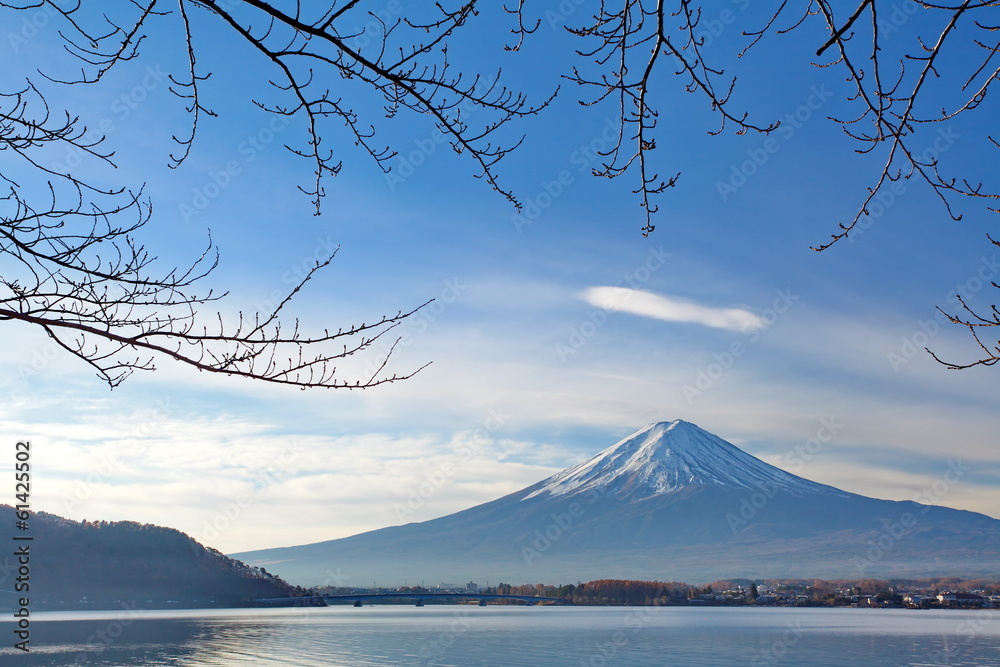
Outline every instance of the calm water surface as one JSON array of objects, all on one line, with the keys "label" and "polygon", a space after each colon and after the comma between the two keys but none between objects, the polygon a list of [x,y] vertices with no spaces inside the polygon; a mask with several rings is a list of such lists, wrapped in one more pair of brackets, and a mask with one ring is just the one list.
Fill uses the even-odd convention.
[{"label": "calm water surface", "polygon": [[196,667],[277,665],[362,667],[407,665],[472,666],[512,666],[535,665],[585,667],[709,666],[939,666],[1000,667],[1000,610],[942,611],[840,609],[529,607],[428,606],[380,606],[303,609],[35,613],[31,628],[31,653],[13,650],[13,625],[5,614],[1,624],[0,665],[87,665],[117,667],[146,665]]}]

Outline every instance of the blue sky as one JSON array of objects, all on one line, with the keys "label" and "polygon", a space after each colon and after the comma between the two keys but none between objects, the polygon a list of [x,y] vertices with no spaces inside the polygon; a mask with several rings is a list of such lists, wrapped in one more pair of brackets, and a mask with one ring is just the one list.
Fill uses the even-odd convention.
[{"label": "blue sky", "polygon": [[[298,271],[340,247],[336,258],[298,298],[293,311],[308,327],[339,327],[435,301],[398,328],[403,339],[390,369],[402,372],[434,362],[410,381],[363,392],[294,390],[201,374],[162,360],[156,373],[137,374],[114,392],[30,327],[3,324],[3,432],[34,442],[35,508],[76,519],[128,519],[176,527],[225,552],[311,542],[442,515],[509,493],[592,455],[650,421],[687,419],[770,462],[814,480],[879,498],[918,499],[1000,516],[1000,454],[996,449],[997,369],[947,370],[921,351],[925,340],[946,358],[965,359],[974,354],[965,333],[935,321],[935,306],[950,306],[956,289],[980,307],[995,302],[999,252],[984,239],[997,218],[979,205],[959,203],[965,219],[954,223],[924,185],[909,181],[863,232],[821,254],[810,250],[855,213],[881,163],[852,152],[854,147],[826,117],[845,110],[839,74],[808,66],[815,33],[770,40],[742,69],[734,98],[764,122],[799,115],[772,137],[706,134],[717,127],[703,99],[681,92],[681,81],[664,76],[659,160],[663,174],[682,173],[678,186],[661,198],[656,231],[647,239],[629,177],[611,181],[589,177],[590,152],[607,140],[606,112],[580,106],[571,83],[546,112],[520,126],[527,140],[499,169],[504,181],[526,204],[525,218],[473,175],[472,164],[437,142],[427,120],[402,114],[382,129],[400,153],[388,180],[333,127],[328,139],[345,161],[343,173],[328,183],[321,217],[295,185],[309,182],[309,165],[280,146],[304,138],[300,121],[280,128],[241,97],[254,62],[222,41],[204,48],[214,74],[208,100],[221,117],[205,120],[190,157],[179,170],[166,168],[170,134],[184,132],[184,116],[159,73],[178,65],[178,47],[165,27],[137,59],[98,87],[51,90],[92,124],[108,118],[120,169],[94,175],[146,184],[156,212],[143,239],[167,267],[195,257],[211,233],[223,260],[207,284],[230,292],[222,311],[255,310],[291,287]],[[524,54],[503,54],[512,81],[540,98],[554,87],[570,41],[544,23]],[[9,90],[37,67],[61,67],[51,24],[21,43],[22,17],[7,14],[3,87]],[[996,164],[958,120],[917,138],[949,166]],[[943,475],[957,459],[967,468],[958,483],[942,486]],[[492,69],[493,55],[472,53],[473,65]],[[717,38],[721,46],[740,37],[729,28]],[[502,40],[505,35],[478,27],[476,35]]]}]

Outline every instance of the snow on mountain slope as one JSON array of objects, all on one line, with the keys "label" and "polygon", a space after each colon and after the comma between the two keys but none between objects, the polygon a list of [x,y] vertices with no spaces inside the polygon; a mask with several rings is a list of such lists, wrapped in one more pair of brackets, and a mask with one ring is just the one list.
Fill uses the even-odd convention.
[{"label": "snow on mountain slope", "polygon": [[781,490],[796,495],[820,493],[847,497],[851,495],[835,488],[807,480],[767,464],[720,438],[688,422],[677,420],[651,424],[605,450],[589,460],[561,472],[528,489],[522,500],[547,497],[556,497],[596,492],[607,495],[629,496],[633,501],[678,490],[690,485],[717,486],[740,490]]},{"label": "snow on mountain slope", "polygon": [[274,571],[291,582],[309,586],[328,582],[333,570],[356,582],[409,584],[419,581],[503,580],[514,582],[559,582],[604,578],[700,582],[735,576],[760,578],[789,577],[839,579],[856,577],[997,576],[1000,559],[1000,521],[985,515],[905,501],[878,500],[806,480],[769,465],[686,421],[651,424],[587,461],[507,496],[424,522],[388,527],[337,540],[236,554],[242,561]]}]

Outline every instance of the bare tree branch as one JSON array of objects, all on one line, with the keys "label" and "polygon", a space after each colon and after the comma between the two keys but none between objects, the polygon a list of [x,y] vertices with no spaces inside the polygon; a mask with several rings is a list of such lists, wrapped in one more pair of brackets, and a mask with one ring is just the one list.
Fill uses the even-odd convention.
[{"label": "bare tree branch", "polygon": [[0,148],[21,160],[17,180],[0,171],[6,192],[0,197],[0,257],[5,259],[0,276],[0,321],[17,321],[40,328],[60,347],[87,363],[113,388],[138,370],[156,370],[155,359],[166,358],[204,371],[305,388],[367,388],[412,377],[421,368],[402,374],[385,374],[390,352],[380,358],[377,373],[361,378],[341,377],[336,364],[371,347],[415,311],[399,312],[372,322],[310,334],[301,331],[297,319],[288,326],[281,312],[318,271],[330,264],[336,253],[315,264],[273,310],[246,317],[239,312],[234,323],[226,323],[220,314],[210,315],[206,325],[200,311],[227,295],[193,291],[216,267],[220,258],[211,241],[197,259],[186,267],[156,272],[157,261],[135,237],[149,221],[153,209],[143,193],[94,187],[74,174],[44,167],[35,156],[57,147],[68,147],[111,165],[112,154],[100,150],[104,137],[88,138],[87,128],[72,116],[54,117],[41,93],[29,83],[22,91],[0,95]]},{"label": "bare tree branch", "polygon": [[[839,222],[828,240],[813,247],[820,252],[855,233],[889,187],[911,180],[931,189],[949,219],[960,220],[968,204],[998,211],[1000,194],[978,164],[956,168],[926,147],[926,136],[961,118],[967,127],[991,128],[996,114],[989,93],[1000,77],[1000,0],[902,1],[889,7],[873,0],[855,0],[847,6],[826,0],[772,0],[740,15],[743,41],[733,53],[706,48],[704,15],[720,8],[704,0],[583,0],[572,3],[568,33],[576,39],[575,65],[564,77],[577,84],[586,107],[612,106],[618,135],[591,172],[601,178],[629,177],[644,216],[643,235],[651,234],[661,216],[658,196],[677,185],[679,176],[662,150],[666,113],[662,100],[672,82],[705,100],[719,127],[709,132],[771,133],[779,123],[753,119],[734,99],[739,61],[765,39],[816,28],[823,30],[806,52],[828,59],[815,65],[838,75],[845,103],[831,117],[855,152],[876,161],[876,168],[852,218]],[[528,39],[541,39],[541,16],[552,12],[551,4],[522,0],[486,5],[480,0],[455,0],[409,5],[395,14],[373,10],[370,0],[329,0],[322,2],[243,0],[116,0],[61,3],[27,0],[0,4],[23,12],[43,7],[60,19],[66,51],[82,68],[78,77],[52,79],[86,84],[102,80],[115,66],[138,58],[148,36],[162,26],[178,32],[173,42],[186,66],[171,78],[171,90],[183,101],[190,127],[174,136],[180,148],[171,158],[172,167],[184,163],[212,112],[206,102],[215,82],[202,40],[209,34],[242,47],[274,88],[253,103],[267,112],[304,121],[305,139],[285,146],[309,162],[312,176],[301,188],[319,213],[327,181],[343,169],[338,142],[343,139],[361,148],[387,174],[397,153],[379,134],[399,113],[430,118],[457,154],[474,164],[475,173],[519,210],[517,194],[503,184],[498,164],[525,138],[506,130],[547,107],[552,97],[533,103],[509,83],[502,67],[485,74],[452,56],[466,29],[490,12],[508,20],[505,50],[519,52]],[[8,99],[8,140],[1,146],[19,154],[32,169],[72,190],[53,189],[48,208],[36,215],[12,177],[2,176],[12,189],[6,200],[14,210],[13,221],[29,226],[61,215],[80,224],[85,215],[98,238],[114,229],[103,221],[140,210],[140,199],[123,189],[103,191],[68,173],[56,173],[31,157],[31,142],[47,136],[110,163],[113,156],[80,132],[80,121],[70,115],[56,123],[45,107],[37,122],[24,124],[23,96],[38,94],[31,85]],[[51,271],[68,271],[100,244],[41,250],[33,256],[24,236],[12,235],[8,250],[41,261],[51,250],[62,263],[31,268],[47,290]],[[952,321],[969,329],[985,356],[979,363],[992,364],[994,349],[979,340],[983,326],[994,326],[992,313],[979,318],[970,311]],[[146,219],[141,214],[115,238],[125,245],[120,258],[130,269],[127,237]],[[257,358],[244,351],[219,363]],[[381,113],[359,111],[374,99]],[[125,270],[119,279],[140,280]],[[998,147],[986,129],[982,138]],[[53,234],[46,226],[35,234]]]},{"label": "bare tree branch", "polygon": [[[569,32],[593,44],[590,48],[577,51],[577,55],[598,65],[597,75],[585,74],[578,68],[568,78],[583,87],[595,91],[594,97],[581,103],[590,106],[611,98],[616,102],[619,130],[617,144],[600,155],[607,159],[592,173],[596,176],[615,178],[628,172],[637,163],[638,183],[635,191],[645,212],[645,225],[641,231],[647,236],[655,229],[653,218],[659,209],[652,198],[677,184],[679,174],[663,180],[650,164],[657,145],[655,134],[659,113],[650,102],[662,57],[672,57],[676,68],[673,73],[686,79],[685,90],[705,95],[721,126],[711,134],[721,133],[728,122],[734,124],[739,135],[750,130],[769,134],[778,124],[756,124],[748,121],[748,114],[730,111],[730,99],[735,83],[733,78],[718,81],[724,76],[724,71],[708,65],[701,52],[703,41],[696,33],[702,10],[691,2],[682,1],[675,12],[668,11],[663,0],[626,0],[614,5],[602,0],[600,9],[591,22],[581,27],[568,27]],[[677,40],[672,35],[681,34]]]},{"label": "bare tree branch", "polygon": [[[990,344],[986,343],[981,336],[986,334],[983,329],[1000,328],[1000,308],[995,304],[990,306],[987,313],[983,315],[972,309],[961,295],[956,295],[964,314],[958,315],[952,315],[939,308],[937,309],[952,323],[967,328],[982,354],[979,358],[972,361],[959,363],[946,361],[929,349],[924,348],[935,360],[944,365],[949,369],[958,370],[970,368],[977,366],[991,366],[1000,361],[1000,334],[994,333],[998,338],[997,342]],[[988,236],[989,241],[995,246],[1000,247],[1000,242]],[[995,281],[990,282],[995,289],[1000,289],[1000,285]]]}]

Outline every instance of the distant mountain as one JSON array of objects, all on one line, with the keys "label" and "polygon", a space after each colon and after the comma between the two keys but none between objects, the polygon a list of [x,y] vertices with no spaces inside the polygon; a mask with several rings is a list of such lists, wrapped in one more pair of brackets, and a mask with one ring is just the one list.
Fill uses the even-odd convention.
[{"label": "distant mountain", "polygon": [[[0,609],[13,607],[18,597],[28,597],[33,608],[94,609],[117,607],[123,601],[140,608],[156,608],[176,606],[240,606],[253,599],[294,595],[294,587],[258,567],[252,567],[204,546],[179,530],[127,521],[77,522],[46,513],[33,513],[29,519],[31,542],[12,542],[9,537],[5,541],[5,549],[29,545],[29,591],[16,592],[17,562],[12,555],[0,561]],[[11,527],[15,525],[14,509],[0,504],[0,526]]]},{"label": "distant mountain", "polygon": [[914,503],[873,499],[813,482],[767,464],[692,424],[680,420],[649,425],[590,459],[527,488],[494,501],[430,521],[381,529],[338,540],[234,554],[248,563],[264,566],[301,585],[318,585],[330,582],[331,574],[348,585],[491,581],[560,583],[603,578],[704,582],[729,577],[803,577],[829,579],[869,577],[990,576],[1000,575],[1000,520],[972,512]]},{"label": "distant mountain", "polygon": [[755,491],[765,488],[773,488],[798,495],[816,493],[848,497],[845,492],[801,478],[764,463],[724,440],[689,423],[679,420],[674,422],[651,424],[585,462],[559,473],[528,489],[523,499],[571,497],[586,494],[612,495],[630,502],[639,502],[692,486],[719,487],[735,490]]}]

